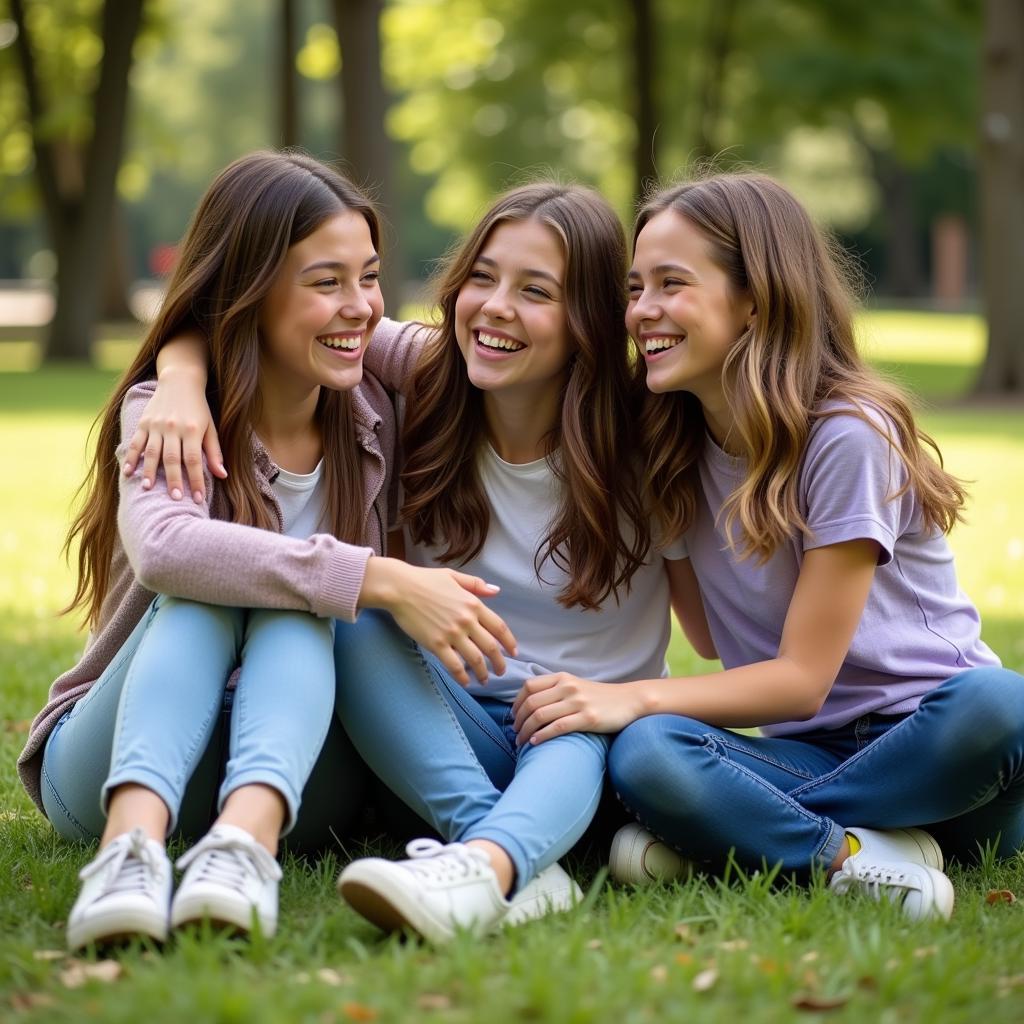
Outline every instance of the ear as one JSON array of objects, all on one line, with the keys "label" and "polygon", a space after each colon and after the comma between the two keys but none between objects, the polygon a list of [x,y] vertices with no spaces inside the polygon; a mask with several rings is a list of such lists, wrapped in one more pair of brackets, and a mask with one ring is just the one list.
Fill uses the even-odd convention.
[{"label": "ear", "polygon": [[750,299],[746,309],[745,331],[749,331],[755,326],[757,319],[757,308],[752,299]]}]

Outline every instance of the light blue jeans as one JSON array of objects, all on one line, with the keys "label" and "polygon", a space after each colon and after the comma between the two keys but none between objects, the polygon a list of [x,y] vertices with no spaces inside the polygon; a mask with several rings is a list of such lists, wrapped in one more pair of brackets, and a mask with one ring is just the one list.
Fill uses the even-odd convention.
[{"label": "light blue jeans", "polygon": [[515,890],[522,888],[535,874],[565,854],[580,839],[598,808],[605,774],[608,736],[576,733],[517,749],[510,703],[491,699],[477,699],[465,692],[440,663],[404,634],[387,613],[363,611],[355,624],[337,623],[335,640],[338,687],[338,712],[345,729],[368,766],[386,786],[449,841],[490,840],[505,849],[516,869]]},{"label": "light blue jeans", "polygon": [[813,865],[828,868],[840,850],[846,827],[892,828],[922,826],[933,834],[947,855],[969,861],[988,843],[1003,857],[1024,848],[1024,677],[1004,668],[980,668],[961,672],[927,694],[913,713],[899,716],[868,714],[841,728],[773,738],[741,735],[681,716],[661,715],[639,719],[620,733],[609,751],[609,776],[623,803],[646,827],[688,857],[714,870],[722,867],[731,851],[742,867],[779,864],[787,872],[807,873]]},{"label": "light blue jeans", "polygon": [[[333,623],[302,612],[229,608],[158,596],[99,680],[61,721],[47,740],[42,767],[43,807],[57,831],[68,838],[91,839],[103,832],[108,796],[115,787],[128,783],[143,785],[161,797],[171,813],[169,831],[201,836],[230,793],[244,785],[258,783],[273,787],[287,803],[285,834],[295,827],[305,788],[332,724],[335,698]],[[332,799],[339,809],[358,803],[363,770],[338,726],[329,744]],[[226,687],[237,665],[241,670],[233,692]],[[218,727],[226,716],[227,730]]]}]

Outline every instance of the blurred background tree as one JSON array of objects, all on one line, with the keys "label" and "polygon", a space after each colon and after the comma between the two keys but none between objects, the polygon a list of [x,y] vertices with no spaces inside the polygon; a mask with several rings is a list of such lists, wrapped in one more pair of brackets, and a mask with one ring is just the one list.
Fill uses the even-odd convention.
[{"label": "blurred background tree", "polygon": [[[224,0],[10,0],[0,0],[0,158],[5,180],[0,203],[0,278],[45,278],[52,270],[58,297],[48,345],[51,357],[84,356],[96,317],[116,311],[125,282],[152,277],[164,268],[195,199],[211,176],[232,157],[262,145],[300,145],[322,158],[341,161],[356,179],[371,184],[393,226],[387,251],[389,310],[414,300],[435,259],[499,189],[530,175],[550,173],[601,187],[627,221],[643,188],[703,160],[723,166],[761,165],[787,182],[858,256],[879,300],[956,308],[972,304],[978,292],[978,133],[985,17],[993,37],[986,66],[1021,67],[1022,55],[1011,44],[1021,5],[1006,0],[907,0],[899,5],[865,5],[857,0],[562,0],[252,0],[243,7]],[[117,137],[124,124],[123,153],[115,179],[121,219],[99,185],[70,192],[52,154],[78,152],[79,181],[86,182],[91,140]],[[113,269],[105,307],[79,298],[73,324],[61,313],[75,287],[99,295],[101,256]],[[97,224],[87,260],[61,240],[72,223]],[[982,375],[987,387],[1021,389],[1019,368]],[[1012,312],[1005,348],[1018,353],[1022,310]],[[99,84],[116,80],[123,95],[97,104]],[[990,277],[1016,262],[1005,254],[986,261]],[[1013,153],[988,132],[982,154]],[[103,46],[102,34],[116,25],[121,43]],[[32,88],[25,52],[33,54],[37,84]],[[1019,84],[986,89],[985,98],[1017,89]],[[1012,110],[1004,114],[1018,139],[1021,127]],[[991,302],[1005,302],[994,284],[984,290]],[[132,45],[123,43],[132,24],[139,25]]]}]

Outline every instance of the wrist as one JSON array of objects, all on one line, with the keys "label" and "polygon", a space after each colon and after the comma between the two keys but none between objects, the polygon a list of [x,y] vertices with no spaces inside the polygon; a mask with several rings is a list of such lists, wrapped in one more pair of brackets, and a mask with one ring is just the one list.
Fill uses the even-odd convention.
[{"label": "wrist", "polygon": [[399,589],[396,584],[397,573],[402,563],[395,559],[382,556],[372,555],[367,562],[357,604],[358,609],[371,608],[390,609],[393,605]]},{"label": "wrist", "polygon": [[181,364],[169,364],[161,367],[158,359],[157,370],[157,379],[162,382],[167,380],[180,379],[191,381],[199,385],[201,389],[205,389],[208,377],[207,368],[198,366]]},{"label": "wrist", "polygon": [[659,684],[663,680],[642,680],[628,684],[633,690],[634,719],[662,713],[661,688]]}]

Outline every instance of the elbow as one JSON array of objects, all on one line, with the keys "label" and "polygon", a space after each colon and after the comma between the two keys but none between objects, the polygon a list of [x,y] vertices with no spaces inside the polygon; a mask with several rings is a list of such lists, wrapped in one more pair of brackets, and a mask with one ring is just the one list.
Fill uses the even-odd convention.
[{"label": "elbow", "polygon": [[796,712],[792,718],[796,721],[807,721],[816,717],[821,711],[824,705],[831,687],[831,682],[827,685],[813,685],[799,695],[796,706]]},{"label": "elbow", "polygon": [[719,655],[712,640],[709,638],[703,638],[692,644],[695,651],[702,659],[712,661],[719,660]]},{"label": "elbow", "polygon": [[171,573],[170,561],[167,556],[165,545],[155,542],[155,538],[144,542],[132,553],[131,566],[137,581],[144,589],[154,593],[168,593]]}]

